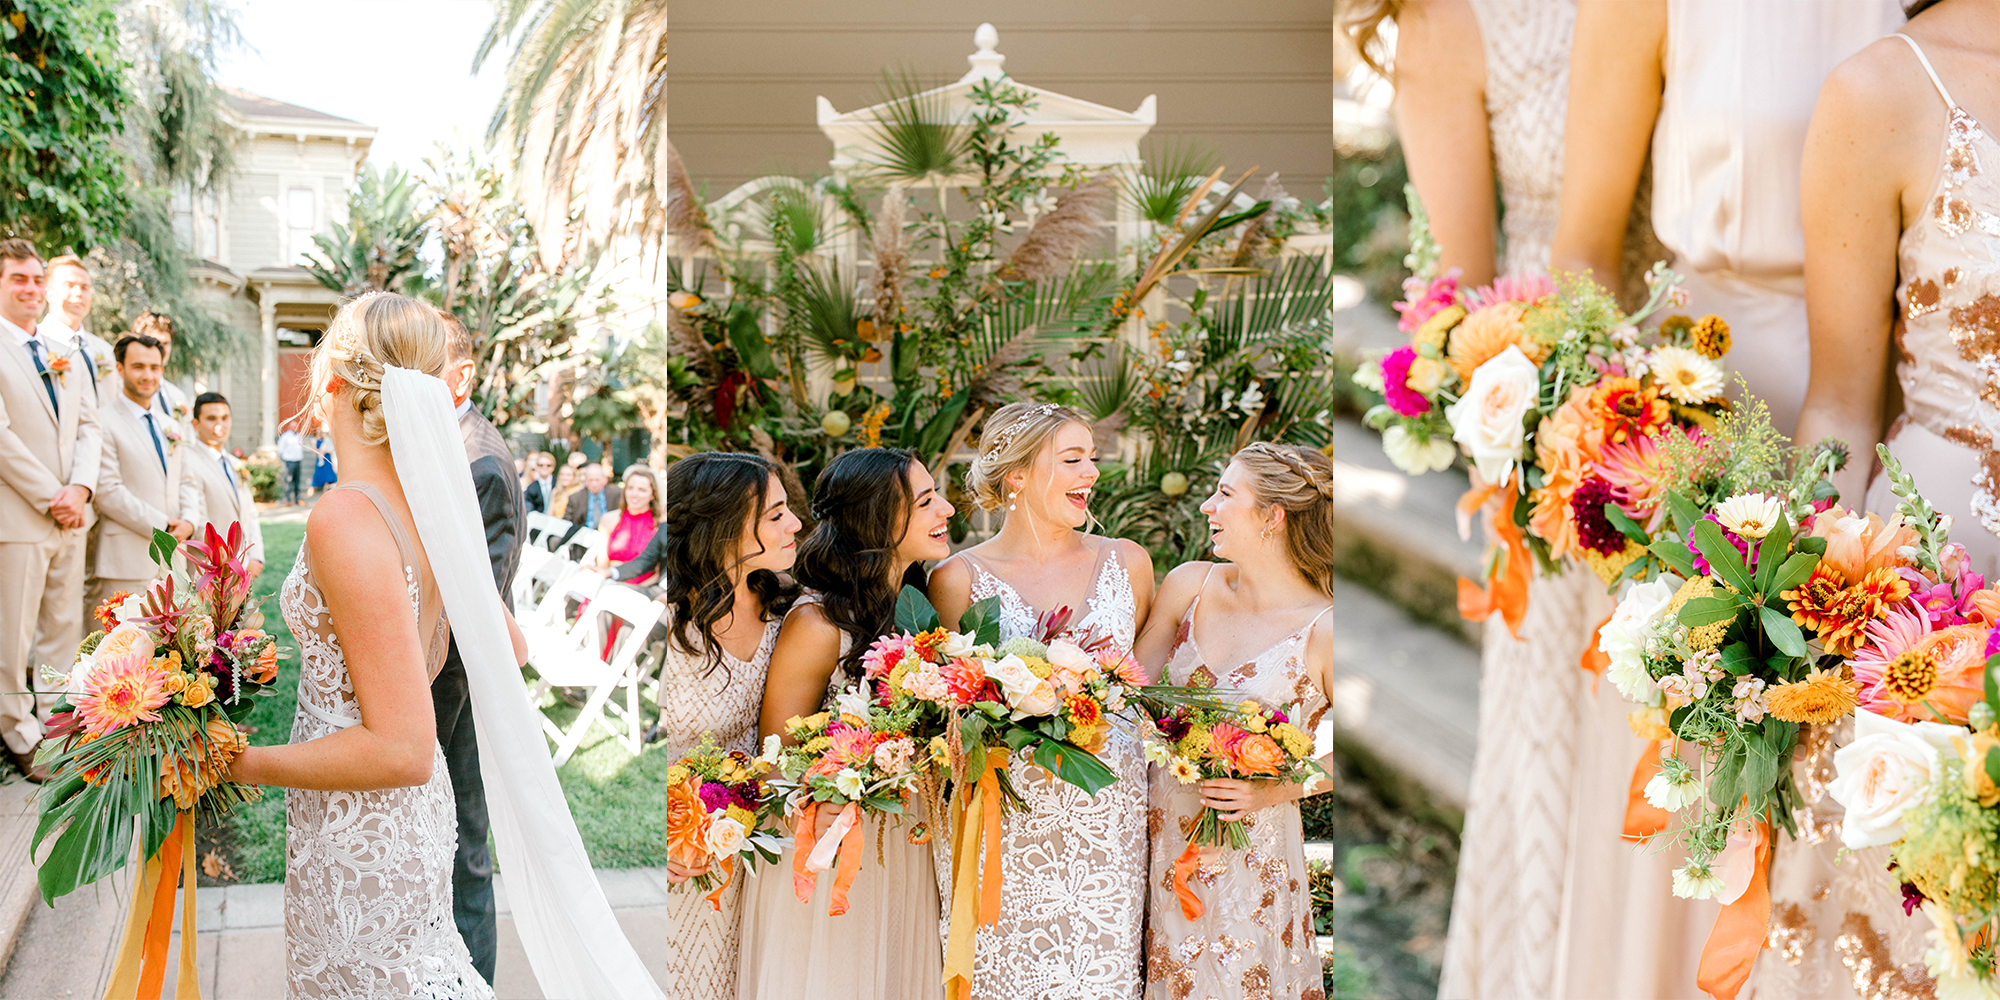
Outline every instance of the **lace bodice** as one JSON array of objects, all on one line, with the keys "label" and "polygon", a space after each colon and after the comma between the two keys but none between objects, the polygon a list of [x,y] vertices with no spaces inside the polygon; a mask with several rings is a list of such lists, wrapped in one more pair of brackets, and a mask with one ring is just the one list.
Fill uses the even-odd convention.
[{"label": "lace bodice", "polygon": [[[1115,540],[1105,540],[1082,613],[1072,618],[1072,628],[1080,632],[1094,630],[1101,635],[1107,635],[1120,646],[1129,650],[1136,639],[1136,599],[1128,572],[1122,565]],[[975,602],[993,597],[1000,597],[1000,622],[1003,635],[1011,637],[1032,635],[1043,611],[1029,604],[1014,587],[987,569],[982,561],[968,552],[960,554],[972,571],[971,597]]]},{"label": "lace bodice", "polygon": [[[288,997],[398,997],[445,998],[492,997],[492,991],[474,968],[452,918],[452,866],[457,837],[457,816],[443,749],[434,747],[432,778],[422,786],[364,792],[288,790],[285,895]],[[361,723],[360,713],[331,612],[311,570],[308,546],[304,544],[280,592],[280,609],[301,650],[302,664],[291,743],[307,742]],[[435,590],[419,572],[416,551],[379,494],[362,482],[333,487],[367,494],[389,524],[403,562],[410,613],[422,622],[428,593],[435,602]],[[427,655],[432,676],[441,665],[448,629],[440,612]]]},{"label": "lace bodice", "polygon": [[[979,930],[973,997],[989,1000],[1031,997],[1041,1000],[1094,1000],[1138,997],[1142,986],[1141,916],[1144,910],[1147,848],[1145,822],[1147,788],[1144,762],[1133,737],[1115,727],[1101,756],[1119,778],[1092,798],[1070,785],[1024,773],[1013,780],[1026,805],[1006,816],[1002,864],[1004,885],[1000,918],[992,927]],[[1136,598],[1115,540],[1104,540],[1084,606],[1071,622],[1075,630],[1093,630],[1129,650],[1137,630]],[[1028,603],[1014,586],[986,568],[974,555],[960,554],[972,571],[971,598],[999,597],[1001,634],[1008,638],[1032,634],[1043,610]],[[941,891],[949,892],[941,871]]]}]

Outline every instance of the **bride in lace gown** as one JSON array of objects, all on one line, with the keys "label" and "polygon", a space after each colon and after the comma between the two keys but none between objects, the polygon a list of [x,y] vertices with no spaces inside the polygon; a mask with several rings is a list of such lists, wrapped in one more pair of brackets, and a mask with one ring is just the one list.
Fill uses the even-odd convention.
[{"label": "bride in lace gown", "polygon": [[[763,693],[759,729],[765,734],[783,733],[785,720],[827,708],[838,688],[861,677],[860,656],[876,638],[893,632],[896,597],[905,582],[921,582],[921,563],[949,555],[948,523],[954,512],[914,452],[867,447],[843,453],[827,465],[814,484],[815,531],[799,547],[796,575],[807,591],[787,615],[778,635]],[[923,827],[936,828],[920,807],[898,822],[867,822],[861,868],[850,889],[846,914],[828,916],[831,874],[818,878],[812,899],[803,903],[794,893],[793,850],[787,847],[779,864],[761,867],[744,891],[737,996],[743,1000],[900,1000],[942,996],[943,949],[938,934],[939,903]],[[824,835],[838,811],[821,809],[817,833]]]},{"label": "bride in lace gown", "polygon": [[[1026,805],[1006,815],[1003,836],[1001,909],[996,923],[977,931],[974,998],[1137,998],[1140,992],[1141,930],[1146,874],[1146,767],[1134,736],[1114,728],[1101,756],[1120,779],[1095,795],[1016,766],[1014,783]],[[995,537],[942,563],[932,574],[929,593],[946,627],[953,627],[973,602],[998,597],[1003,637],[1033,635],[1039,617],[1062,606],[1071,609],[1070,627],[1131,647],[1153,597],[1150,556],[1136,543],[1084,534],[1089,491],[1097,476],[1092,432],[1080,414],[1052,404],[1014,403],[1000,409],[987,422],[980,455],[968,473],[967,486],[985,510],[1007,509],[1004,526]]]},{"label": "bride in lace gown", "polygon": [[[1227,563],[1191,562],[1170,572],[1136,653],[1149,669],[1164,669],[1166,684],[1208,684],[1236,690],[1266,707],[1281,710],[1304,731],[1314,733],[1328,705],[1327,682],[1332,663],[1333,466],[1325,455],[1304,447],[1255,443],[1235,455],[1203,509],[1213,531],[1215,555]],[[1152,771],[1147,825],[1151,843],[1146,981],[1148,1000],[1257,996],[1263,1000],[1325,1000],[1306,869],[1299,799],[1324,784],[1213,779],[1186,786],[1158,767]],[[1251,845],[1243,850],[1204,845],[1187,885],[1200,900],[1203,912],[1190,917],[1177,893],[1175,862],[1187,849],[1187,832],[1205,806],[1216,810],[1224,821],[1241,823]]]},{"label": "bride in lace gown", "polygon": [[[798,551],[794,540],[801,526],[771,462],[755,454],[701,453],[673,463],[664,475],[664,515],[658,530],[638,557],[616,568],[617,579],[655,578],[648,590],[668,608],[663,620],[667,635],[660,673],[660,720],[652,738],[664,746],[651,752],[675,760],[710,737],[722,750],[758,753],[757,725],[766,676],[783,617],[797,591],[775,575],[791,571]],[[724,1000],[737,994],[739,921],[746,868],[739,863],[715,905],[690,885],[668,893],[664,914],[664,985],[670,998]],[[668,861],[668,881],[678,884],[710,872],[706,866],[690,868]],[[734,534],[714,526],[741,525]]]},{"label": "bride in lace gown", "polygon": [[[456,812],[448,773],[436,736],[427,686],[443,664],[449,631],[440,596],[388,448],[379,386],[385,362],[424,371],[443,370],[443,330],[431,308],[397,296],[373,296],[346,307],[313,360],[317,417],[331,429],[344,477],[313,509],[295,566],[282,587],[279,606],[301,649],[303,663],[290,745],[248,748],[232,769],[235,781],[287,786],[286,942],[288,997],[492,997],[492,990],[476,971],[452,918],[452,868],[456,842]],[[407,612],[380,600],[385,594],[405,594]],[[523,640],[507,620],[517,657],[524,656]]]}]

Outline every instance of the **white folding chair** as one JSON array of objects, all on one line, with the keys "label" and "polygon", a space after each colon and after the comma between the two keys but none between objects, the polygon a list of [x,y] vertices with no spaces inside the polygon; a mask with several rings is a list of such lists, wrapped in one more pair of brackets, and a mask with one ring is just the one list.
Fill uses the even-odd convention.
[{"label": "white folding chair", "polygon": [[554,555],[545,548],[530,543],[521,549],[517,568],[513,579],[510,595],[514,609],[526,609],[534,603],[534,592],[537,575]]},{"label": "white folding chair", "polygon": [[517,621],[529,646],[531,658],[537,649],[561,649],[568,643],[573,627],[568,618],[567,609],[570,601],[582,602],[591,600],[604,583],[603,578],[591,573],[579,572],[577,566],[556,553],[548,557],[548,586],[535,603],[532,612]]},{"label": "white folding chair", "polygon": [[606,541],[603,531],[586,527],[579,527],[566,543],[562,545],[563,555],[579,563],[588,565],[592,559],[601,554]]},{"label": "white folding chair", "polygon": [[[636,755],[643,749],[644,722],[640,708],[640,695],[646,672],[640,657],[650,633],[664,608],[638,591],[624,587],[600,588],[569,634],[566,646],[533,655],[533,664],[541,677],[530,697],[536,706],[551,688],[587,688],[586,701],[567,732],[543,715],[545,732],[555,741],[554,764],[559,767],[568,761],[593,725],[601,725]],[[608,626],[614,620],[624,625],[608,660],[603,654]],[[614,693],[624,690],[623,705],[613,700]]]},{"label": "white folding chair", "polygon": [[526,518],[526,548],[541,548],[546,550],[546,546],[543,541],[549,527],[554,518],[544,512],[528,511]]},{"label": "white folding chair", "polygon": [[550,515],[543,534],[537,543],[545,548],[553,549],[556,542],[564,537],[571,529],[572,523],[564,519]]}]

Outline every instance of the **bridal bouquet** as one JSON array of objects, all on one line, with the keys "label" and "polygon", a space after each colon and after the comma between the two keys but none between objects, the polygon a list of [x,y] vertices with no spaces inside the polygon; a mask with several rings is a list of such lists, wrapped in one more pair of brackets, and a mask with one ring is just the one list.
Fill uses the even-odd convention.
[{"label": "bridal bouquet", "polygon": [[[242,559],[242,526],[232,524],[225,536],[208,526],[202,540],[181,546],[170,534],[156,530],[150,552],[165,576],[140,595],[117,595],[94,613],[103,629],[87,635],[67,676],[44,678],[64,686],[39,755],[53,775],[43,787],[31,852],[41,853],[37,880],[46,903],[105,877],[129,863],[136,822],[145,867],[133,898],[112,992],[137,991],[142,966],[164,961],[177,882],[187,886],[184,945],[194,942],[194,824],[219,820],[239,804],[257,799],[262,789],[228,781],[229,766],[248,744],[237,724],[277,677],[279,648],[261,628],[262,616],[248,600],[252,583]],[[177,547],[186,551],[187,579],[176,579],[170,565]]]},{"label": "bridal bouquet", "polygon": [[[917,734],[918,713],[879,704],[865,685],[847,688],[836,697],[836,709],[787,720],[784,731],[793,744],[766,748],[779,774],[769,780],[765,802],[773,810],[797,817],[793,884],[801,902],[810,902],[818,874],[837,867],[828,915],[846,913],[848,891],[860,867],[864,819],[875,816],[885,836],[888,816],[906,814],[913,796],[932,794],[936,781],[933,742]],[[817,815],[823,807],[841,812],[824,838],[815,837]],[[921,822],[912,825],[908,835],[913,843],[929,842],[928,826]]]},{"label": "bridal bouquet", "polygon": [[[1283,712],[1246,699],[1234,705],[1179,704],[1151,721],[1161,739],[1147,741],[1143,751],[1148,762],[1164,768],[1183,785],[1207,779],[1264,779],[1304,783],[1316,773],[1331,778],[1312,756],[1313,740]],[[1187,919],[1199,919],[1205,908],[1187,883],[1198,863],[1202,846],[1224,846],[1238,851],[1252,846],[1241,822],[1224,820],[1212,807],[1203,806],[1187,833],[1187,847],[1173,864],[1173,887]]]},{"label": "bridal bouquet", "polygon": [[767,738],[763,754],[754,758],[741,751],[724,752],[708,737],[665,770],[664,779],[668,786],[666,828],[669,855],[682,865],[693,867],[704,864],[722,870],[719,884],[709,873],[691,879],[699,890],[711,890],[706,897],[719,912],[721,895],[731,881],[735,860],[741,855],[749,865],[760,857],[767,862],[778,862],[783,846],[783,836],[763,828],[766,795],[764,775],[774,766],[779,753],[777,735]]}]

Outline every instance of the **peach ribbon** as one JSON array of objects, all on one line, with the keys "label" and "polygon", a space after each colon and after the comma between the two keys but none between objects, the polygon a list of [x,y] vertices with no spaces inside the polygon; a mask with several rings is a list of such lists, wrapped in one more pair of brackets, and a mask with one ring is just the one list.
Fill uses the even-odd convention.
[{"label": "peach ribbon", "polygon": [[174,827],[157,852],[146,860],[133,893],[116,961],[106,989],[105,1000],[159,1000],[163,988],[167,952],[173,930],[175,896],[184,884],[180,959],[176,985],[175,1000],[200,1000],[199,975],[195,963],[196,921],[196,878],[192,812],[180,811]]},{"label": "peach ribbon", "polygon": [[[976,926],[989,926],[998,920],[1001,905],[1002,859],[1000,772],[1007,768],[1007,749],[998,747],[987,750],[986,767],[976,784],[961,784],[952,804],[952,884],[949,934],[942,979],[952,997],[964,1000],[969,997],[975,966]],[[982,873],[980,859],[982,838],[986,849]]]},{"label": "peach ribbon", "polygon": [[1580,659],[1579,666],[1583,671],[1593,676],[1593,692],[1595,692],[1597,683],[1609,665],[1609,656],[1600,649],[1600,644],[1602,629],[1612,620],[1615,610],[1597,624]]},{"label": "peach ribbon", "polygon": [[1200,858],[1200,846],[1191,840],[1185,849],[1172,865],[1174,891],[1179,900],[1183,914],[1189,920],[1199,919],[1205,911],[1204,905],[1188,884],[1188,880],[1198,866]]},{"label": "peach ribbon", "polygon": [[1628,790],[1628,799],[1621,837],[1630,840],[1644,840],[1664,830],[1670,821],[1670,813],[1653,805],[1646,799],[1645,788],[1661,768],[1660,761],[1661,739],[1649,740],[1645,751],[1636,763]]},{"label": "peach ribbon", "polygon": [[1482,621],[1498,612],[1514,638],[1520,638],[1519,626],[1525,615],[1531,571],[1530,556],[1520,529],[1514,522],[1514,507],[1517,497],[1511,476],[1506,484],[1499,486],[1477,482],[1458,502],[1457,510],[1462,536],[1468,535],[1470,513],[1483,507],[1488,512],[1487,523],[1503,548],[1501,563],[1484,588],[1467,578],[1459,577],[1457,601],[1460,613],[1469,620]]},{"label": "peach ribbon", "polygon": [[730,884],[733,873],[734,856],[728,856],[721,860],[722,879],[720,884],[712,891],[705,896],[716,912],[721,912],[720,897]]},{"label": "peach ribbon", "polygon": [[1719,874],[1725,880],[1726,890],[1719,898],[1725,903],[1701,955],[1696,985],[1717,1000],[1735,1000],[1767,940],[1771,905],[1768,880],[1769,824],[1761,819],[1740,832],[1731,832],[1728,845],[1718,859]]},{"label": "peach ribbon", "polygon": [[863,843],[862,824],[858,804],[846,803],[823,841],[817,840],[815,822],[821,803],[811,802],[803,810],[798,826],[793,866],[795,893],[801,902],[809,903],[815,890],[818,872],[836,868],[829,904],[828,916],[844,915],[849,909],[848,895],[860,867]]}]

